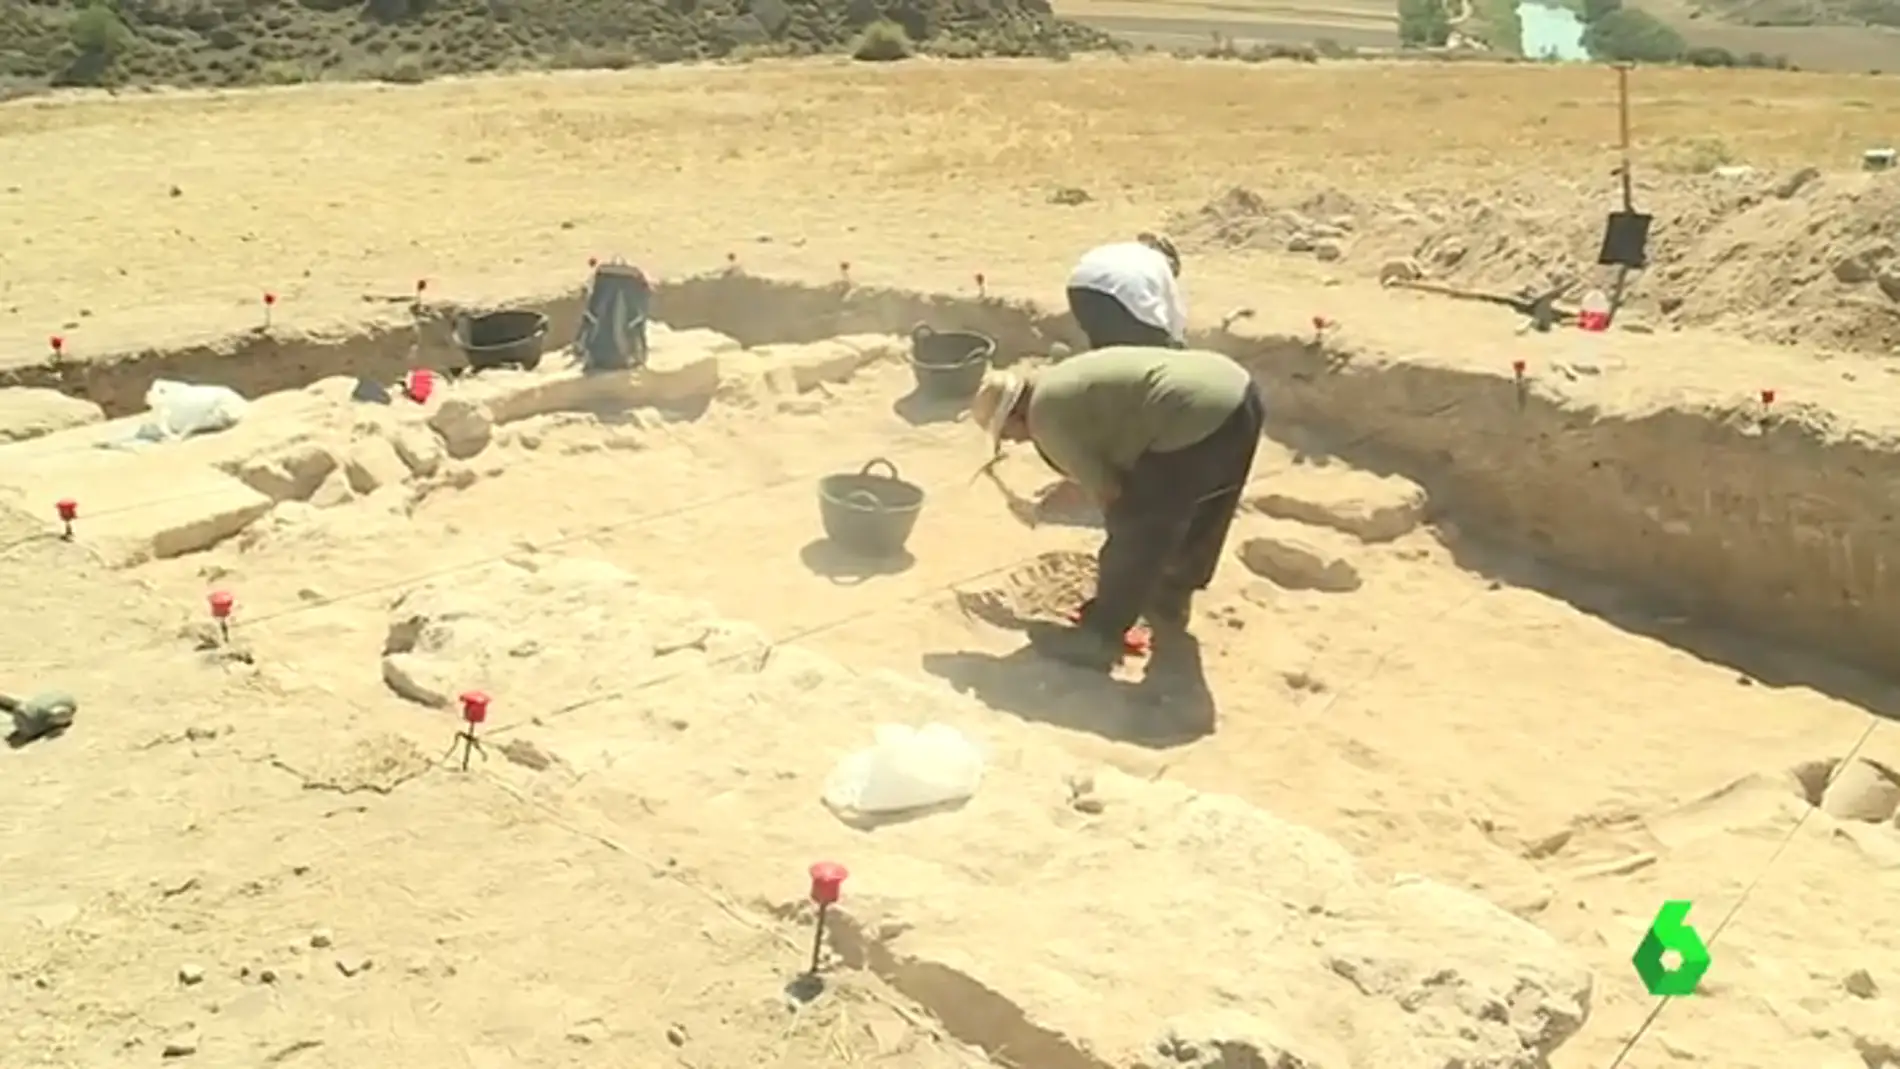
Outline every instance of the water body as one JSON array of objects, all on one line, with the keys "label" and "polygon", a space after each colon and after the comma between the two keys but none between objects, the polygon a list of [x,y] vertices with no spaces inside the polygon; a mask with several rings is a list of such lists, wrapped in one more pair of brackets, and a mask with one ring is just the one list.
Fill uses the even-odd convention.
[{"label": "water body", "polygon": [[1590,56],[1582,41],[1586,26],[1576,13],[1568,8],[1540,3],[1535,0],[1521,0],[1516,9],[1521,29],[1521,51],[1527,58],[1571,62],[1588,61]]}]

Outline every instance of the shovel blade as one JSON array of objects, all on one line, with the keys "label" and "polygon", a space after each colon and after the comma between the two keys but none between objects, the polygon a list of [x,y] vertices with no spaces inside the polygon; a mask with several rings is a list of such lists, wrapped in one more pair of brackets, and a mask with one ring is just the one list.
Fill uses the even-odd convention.
[{"label": "shovel blade", "polygon": [[1598,265],[1640,269],[1646,266],[1646,245],[1652,221],[1651,215],[1633,212],[1614,212],[1608,216],[1598,259]]}]

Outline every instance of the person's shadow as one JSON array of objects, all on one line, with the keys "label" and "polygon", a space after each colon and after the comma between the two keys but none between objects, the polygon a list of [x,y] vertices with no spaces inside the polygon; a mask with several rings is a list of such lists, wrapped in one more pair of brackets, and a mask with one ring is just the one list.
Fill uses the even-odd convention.
[{"label": "person's shadow", "polygon": [[1180,746],[1213,733],[1218,713],[1208,685],[1198,642],[1186,632],[1157,632],[1145,672],[1138,682],[1127,682],[1048,658],[1027,645],[1003,656],[967,651],[925,654],[922,668],[991,707],[1028,720],[1091,733],[1110,739],[1154,748]]}]

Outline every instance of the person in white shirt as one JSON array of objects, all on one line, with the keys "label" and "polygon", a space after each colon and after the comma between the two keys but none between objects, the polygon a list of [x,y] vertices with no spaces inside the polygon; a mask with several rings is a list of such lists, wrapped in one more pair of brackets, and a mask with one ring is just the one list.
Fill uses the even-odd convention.
[{"label": "person in white shirt", "polygon": [[1145,232],[1134,241],[1098,246],[1084,255],[1069,276],[1067,296],[1071,313],[1093,349],[1116,346],[1185,347],[1186,313],[1178,282],[1181,266],[1179,255],[1169,238]]}]

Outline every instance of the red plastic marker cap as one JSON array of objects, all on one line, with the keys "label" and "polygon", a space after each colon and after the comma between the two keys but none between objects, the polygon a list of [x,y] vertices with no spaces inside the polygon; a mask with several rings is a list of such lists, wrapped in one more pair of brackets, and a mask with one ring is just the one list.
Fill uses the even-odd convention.
[{"label": "red plastic marker cap", "polygon": [[841,273],[849,273],[851,265],[849,261],[841,261],[839,265]]},{"label": "red plastic marker cap", "polygon": [[1329,320],[1323,315],[1315,315],[1312,319],[1312,324],[1316,330],[1323,330],[1331,325]]},{"label": "red plastic marker cap", "polygon": [[471,725],[479,725],[486,720],[489,705],[491,700],[489,695],[480,691],[464,692],[460,697],[463,718],[465,722]]},{"label": "red plastic marker cap", "polygon": [[1772,389],[1764,389],[1760,391],[1760,397],[1761,401],[1764,405],[1771,404],[1775,401],[1776,395],[1776,391]]},{"label": "red plastic marker cap", "polygon": [[222,620],[228,618],[232,613],[235,602],[234,596],[230,593],[225,591],[212,591],[208,597],[208,601],[211,613],[214,618]]},{"label": "red plastic marker cap", "polygon": [[427,279],[418,279],[415,284],[415,289],[418,294],[422,293],[427,289],[428,283]]},{"label": "red plastic marker cap", "polygon": [[418,403],[426,403],[433,392],[434,378],[432,370],[427,368],[417,368],[409,372],[406,385],[407,393],[412,400]]},{"label": "red plastic marker cap", "polygon": [[64,522],[71,522],[76,518],[78,506],[75,500],[69,499],[62,499],[55,503],[59,518]]},{"label": "red plastic marker cap", "polygon": [[598,258],[589,256],[587,263],[590,269],[598,266]]},{"label": "red plastic marker cap", "polygon": [[728,252],[726,259],[729,264],[736,264],[738,260],[737,254],[733,252]]},{"label": "red plastic marker cap", "polygon": [[826,906],[836,903],[841,896],[842,885],[849,875],[845,867],[834,862],[817,862],[810,867],[810,898],[815,904]]},{"label": "red plastic marker cap", "polygon": [[263,293],[263,302],[267,307],[275,304],[277,299],[276,294],[269,292]]},{"label": "red plastic marker cap", "polygon": [[1526,361],[1521,360],[1514,360],[1512,364],[1513,373],[1521,376],[1526,371]]},{"label": "red plastic marker cap", "polygon": [[56,353],[64,349],[65,339],[59,335],[52,335],[49,339],[49,344],[52,350]]},{"label": "red plastic marker cap", "polygon": [[985,285],[985,275],[981,272],[977,272],[974,277],[975,282],[978,287],[981,287]]}]

